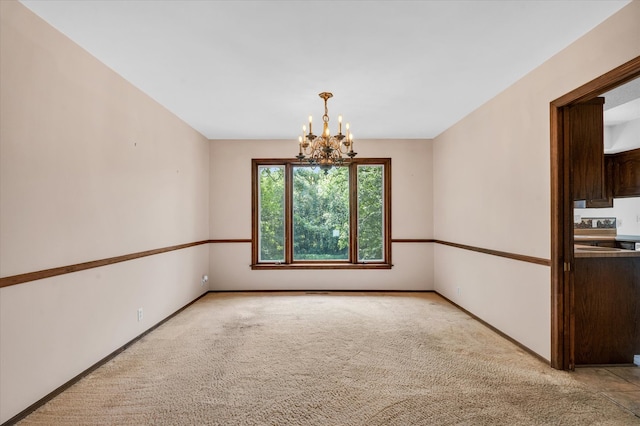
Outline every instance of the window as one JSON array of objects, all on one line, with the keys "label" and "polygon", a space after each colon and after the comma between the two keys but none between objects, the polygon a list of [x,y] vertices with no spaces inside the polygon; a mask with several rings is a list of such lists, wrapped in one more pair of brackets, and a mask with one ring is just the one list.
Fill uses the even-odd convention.
[{"label": "window", "polygon": [[252,160],[253,178],[253,230],[252,235],[253,251],[252,268],[263,268],[391,268],[390,237],[390,159],[355,159],[348,164],[331,168],[326,173],[319,168],[292,159],[278,160]]}]

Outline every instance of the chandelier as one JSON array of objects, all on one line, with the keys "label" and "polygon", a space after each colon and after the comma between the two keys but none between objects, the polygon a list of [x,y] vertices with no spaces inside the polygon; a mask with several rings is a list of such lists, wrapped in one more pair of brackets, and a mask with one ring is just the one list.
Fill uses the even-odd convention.
[{"label": "chandelier", "polygon": [[[306,135],[306,125],[302,125],[302,136],[298,136],[299,148],[299,154],[295,157],[301,161],[306,161],[313,166],[317,166],[326,173],[334,166],[342,165],[348,162],[358,154],[353,151],[353,135],[349,129],[349,123],[346,124],[346,135],[342,134],[342,116],[338,115],[338,134],[333,136],[330,134],[327,102],[333,95],[328,92],[323,92],[318,95],[324,100],[323,130],[320,136],[312,134],[312,116],[309,116],[309,131]],[[348,160],[345,156],[349,156]]]}]

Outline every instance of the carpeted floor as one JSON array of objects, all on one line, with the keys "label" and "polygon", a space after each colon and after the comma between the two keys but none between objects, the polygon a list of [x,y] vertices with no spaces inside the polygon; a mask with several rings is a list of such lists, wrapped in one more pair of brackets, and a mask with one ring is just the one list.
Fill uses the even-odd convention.
[{"label": "carpeted floor", "polygon": [[292,293],[238,293],[230,294],[209,294],[24,419],[22,425],[583,425],[640,425],[640,419],[580,384],[569,373],[554,370],[463,313],[433,293],[340,293],[318,294]]}]

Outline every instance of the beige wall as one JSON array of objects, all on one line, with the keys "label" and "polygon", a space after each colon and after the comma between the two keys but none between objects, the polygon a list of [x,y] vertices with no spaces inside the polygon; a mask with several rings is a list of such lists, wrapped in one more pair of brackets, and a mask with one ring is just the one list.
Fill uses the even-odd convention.
[{"label": "beige wall", "polygon": [[[11,1],[0,1],[0,273],[2,277],[206,239],[208,235],[209,144],[207,140],[18,3]],[[0,423],[5,421],[204,292],[199,276],[208,272],[209,246],[197,247],[0,289]],[[138,307],[144,307],[144,320],[138,323],[136,313]]]},{"label": "beige wall", "polygon": [[[640,55],[640,1],[635,1],[436,138],[434,144],[434,230],[437,239],[548,259],[550,255],[550,133],[549,102]],[[544,357],[550,359],[550,268],[512,260],[508,260],[438,245],[435,249],[436,290]]]},{"label": "beige wall", "polygon": [[[429,290],[433,288],[433,248],[431,243],[394,243],[392,247],[393,269],[384,271],[364,270],[313,270],[297,271],[251,270],[251,243],[212,244],[211,251],[212,290],[258,290],[262,289],[313,290],[319,289],[364,290]],[[211,141],[211,172],[210,239],[251,239],[251,158],[292,158],[297,152],[297,142],[293,139],[260,141],[251,140]],[[432,202],[432,142],[428,140],[356,140],[356,149],[359,157],[392,157],[392,237],[396,239],[428,239],[433,237]]]}]

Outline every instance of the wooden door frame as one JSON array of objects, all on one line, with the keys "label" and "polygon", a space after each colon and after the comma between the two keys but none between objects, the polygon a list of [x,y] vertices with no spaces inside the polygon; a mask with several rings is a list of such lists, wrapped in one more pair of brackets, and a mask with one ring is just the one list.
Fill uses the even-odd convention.
[{"label": "wooden door frame", "polygon": [[570,172],[571,166],[571,147],[568,139],[564,138],[564,129],[568,118],[564,108],[569,105],[591,99],[640,76],[640,55],[622,65],[551,102],[550,107],[551,157],[550,165],[551,171],[551,366],[557,369],[570,370],[574,369],[573,272],[574,267],[573,246],[573,208],[572,185]]}]

